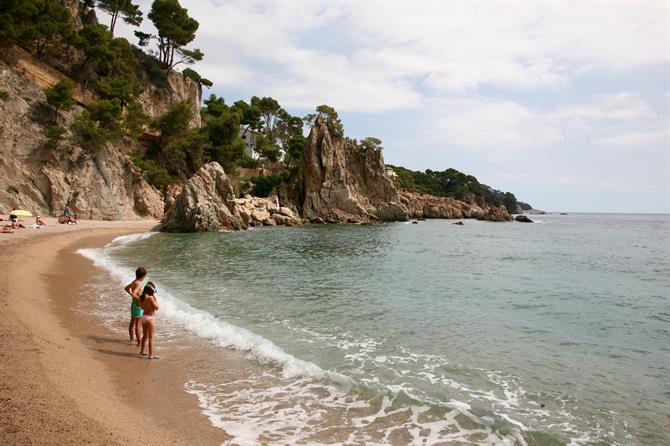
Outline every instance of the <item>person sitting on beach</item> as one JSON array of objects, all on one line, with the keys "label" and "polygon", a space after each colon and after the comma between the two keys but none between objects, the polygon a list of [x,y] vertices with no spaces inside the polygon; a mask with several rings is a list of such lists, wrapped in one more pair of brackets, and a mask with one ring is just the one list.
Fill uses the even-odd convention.
[{"label": "person sitting on beach", "polygon": [[140,297],[140,305],[144,312],[141,318],[143,333],[141,344],[140,356],[146,356],[145,349],[148,340],[148,359],[159,359],[159,357],[154,355],[154,334],[156,326],[155,317],[155,313],[159,308],[156,297],[156,287],[152,282],[148,282],[143,291]]},{"label": "person sitting on beach", "polygon": [[45,222],[43,220],[41,216],[37,216],[36,219],[36,225],[41,226],[47,226]]},{"label": "person sitting on beach", "polygon": [[132,300],[130,308],[131,316],[129,326],[129,331],[130,343],[135,339],[138,346],[140,345],[140,326],[139,319],[143,316],[143,311],[139,304],[139,299],[142,288],[142,281],[147,277],[147,270],[143,267],[138,267],[135,273],[137,277],[123,289],[130,295]]}]

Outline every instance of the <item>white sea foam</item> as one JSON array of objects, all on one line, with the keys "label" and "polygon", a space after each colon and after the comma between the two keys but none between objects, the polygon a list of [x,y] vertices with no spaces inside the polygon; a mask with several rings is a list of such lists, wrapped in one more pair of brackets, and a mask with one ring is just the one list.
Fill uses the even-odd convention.
[{"label": "white sea foam", "polygon": [[[154,281],[159,289],[160,309],[160,317],[180,326],[199,337],[207,340],[218,346],[246,352],[249,357],[263,364],[274,364],[280,367],[285,377],[307,377],[317,380],[329,380],[347,386],[352,385],[352,380],[341,374],[321,369],[318,365],[295,357],[285,351],[269,340],[248,330],[218,319],[213,315],[205,311],[197,309],[173,295],[158,282]],[[105,269],[121,284],[134,275],[134,270],[115,261],[107,254],[107,250],[152,236],[153,232],[120,237],[102,249],[79,249],[78,253],[92,260],[95,266]]]},{"label": "white sea foam", "polygon": [[[412,395],[412,387],[381,385],[376,375],[358,382],[340,373],[325,370],[313,363],[293,356],[269,340],[248,330],[217,318],[208,312],[194,308],[165,289],[160,283],[156,283],[160,291],[160,317],[218,346],[246,352],[250,358],[261,363],[279,367],[284,382],[274,387],[262,389],[252,386],[243,394],[229,392],[221,387],[187,382],[187,390],[197,396],[204,413],[212,423],[234,436],[234,444],[259,444],[262,433],[285,443],[304,441],[314,434],[321,411],[338,410],[346,412],[352,409],[369,410],[365,416],[347,420],[352,424],[341,428],[362,428],[372,424],[385,426],[382,443],[375,441],[364,431],[351,433],[348,441],[370,444],[387,444],[393,432],[403,428],[412,438],[412,444],[429,444],[450,439],[463,439],[474,433],[486,434],[486,439],[477,443],[496,445],[525,444],[518,430],[503,437],[493,431],[493,423],[473,414],[470,404],[455,400],[448,401],[449,412],[441,419],[419,422],[419,416],[431,407],[424,395]],[[379,343],[371,339],[356,339],[347,335],[335,336],[304,328],[290,327],[286,321],[286,326],[311,338],[350,352],[345,358],[361,373],[369,362],[385,368],[399,376],[404,375],[396,370],[399,364],[425,363],[423,371],[410,373],[432,383],[447,386],[473,398],[492,401],[501,407],[514,409],[524,391],[503,377],[492,374],[488,378],[502,388],[502,396],[479,392],[444,376],[439,369],[447,363],[445,358],[432,355],[418,355],[405,351],[403,356],[377,354]],[[107,271],[122,287],[135,270],[113,259],[109,254],[124,246],[153,236],[157,233],[143,233],[116,238],[104,248],[78,250],[80,254],[92,260],[95,265]],[[376,390],[373,399],[381,398],[382,406],[371,413],[372,400],[360,399],[360,395],[344,398],[353,387],[360,389],[362,385]],[[405,405],[398,408],[396,398],[403,393],[417,400],[426,401],[426,406]],[[479,425],[482,429],[468,430],[459,425],[455,418],[460,413]],[[407,411],[408,415],[401,424],[394,425],[391,421]],[[512,425],[522,430],[522,424],[506,416],[502,416]],[[306,400],[314,404],[322,409],[306,407]],[[235,409],[234,413],[230,413],[231,403]],[[340,385],[331,387],[328,382]],[[453,432],[445,437],[445,431]],[[310,440],[309,444],[321,444]],[[283,416],[269,416],[279,413]]]}]

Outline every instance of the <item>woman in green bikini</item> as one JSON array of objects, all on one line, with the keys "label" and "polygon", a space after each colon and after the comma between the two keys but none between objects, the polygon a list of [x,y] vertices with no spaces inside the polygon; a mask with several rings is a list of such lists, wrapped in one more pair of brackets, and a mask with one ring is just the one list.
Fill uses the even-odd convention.
[{"label": "woman in green bikini", "polygon": [[136,271],[136,279],[126,286],[124,289],[130,296],[132,300],[130,308],[131,312],[131,317],[129,327],[129,331],[130,343],[135,339],[138,346],[140,345],[141,338],[140,333],[140,326],[139,319],[143,316],[143,311],[139,304],[139,300],[142,289],[142,281],[147,277],[147,270],[143,267],[139,267]]}]

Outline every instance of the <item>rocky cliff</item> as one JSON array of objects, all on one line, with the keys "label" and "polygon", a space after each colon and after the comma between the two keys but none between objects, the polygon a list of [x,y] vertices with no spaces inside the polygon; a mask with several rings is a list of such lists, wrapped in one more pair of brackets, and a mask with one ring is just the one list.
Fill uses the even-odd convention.
[{"label": "rocky cliff", "polygon": [[385,176],[385,169],[381,150],[364,150],[353,140],[334,135],[323,120],[318,118],[309,136],[307,146],[303,156],[302,216],[311,221],[323,221],[332,223],[407,220],[408,216],[406,208],[400,204],[398,193],[390,179]]},{"label": "rocky cliff", "polygon": [[[7,97],[0,100],[0,203],[7,208],[23,208],[46,215],[54,215],[68,207],[85,218],[102,219],[126,219],[142,217],[161,217],[163,205],[160,193],[143,179],[141,172],[132,163],[127,155],[128,146],[122,142],[109,144],[94,156],[74,144],[70,135],[66,135],[60,148],[54,149],[46,148],[45,128],[52,124],[53,114],[45,105],[45,98],[42,89],[4,60],[0,60],[0,89],[7,91]],[[59,113],[59,123],[66,126],[74,120],[74,113]]]},{"label": "rocky cliff", "polygon": [[235,198],[232,183],[222,167],[215,161],[202,166],[186,183],[167,211],[160,229],[166,232],[210,232],[245,229],[251,226],[273,226],[278,225],[293,226],[303,223],[302,219],[286,207],[279,206],[278,200],[247,196],[243,198]]},{"label": "rocky cliff", "polygon": [[410,218],[431,218],[450,219],[473,218],[479,217],[485,213],[479,206],[467,203],[448,197],[440,197],[403,191],[399,193],[401,203],[406,207]]},{"label": "rocky cliff", "polygon": [[145,79],[145,90],[139,95],[138,100],[142,105],[146,114],[153,119],[166,112],[172,104],[187,99],[191,104],[193,112],[190,127],[201,127],[201,121],[200,111],[202,90],[200,84],[193,80],[184,76],[180,73],[171,71],[167,77],[167,85],[157,85]]}]

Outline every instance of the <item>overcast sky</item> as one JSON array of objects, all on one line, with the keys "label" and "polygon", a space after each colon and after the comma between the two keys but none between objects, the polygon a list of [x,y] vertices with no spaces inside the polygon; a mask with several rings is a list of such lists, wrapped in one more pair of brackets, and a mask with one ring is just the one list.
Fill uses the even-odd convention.
[{"label": "overcast sky", "polygon": [[[215,84],[204,96],[215,93],[230,104],[239,99],[249,100],[252,95],[274,97],[292,114],[302,116],[321,103],[333,106],[340,114],[348,137],[376,136],[383,140],[385,162],[417,170],[454,168],[476,176],[482,182],[508,192],[538,208],[553,211],[670,212],[670,2],[529,2],[235,2],[216,0],[180,0],[201,26],[191,47],[203,49],[206,59],[192,67]],[[136,42],[129,27],[119,24],[117,33]],[[138,1],[146,17],[152,1]],[[146,18],[141,29],[151,31],[151,22]],[[108,19],[98,14],[102,24]]]}]

